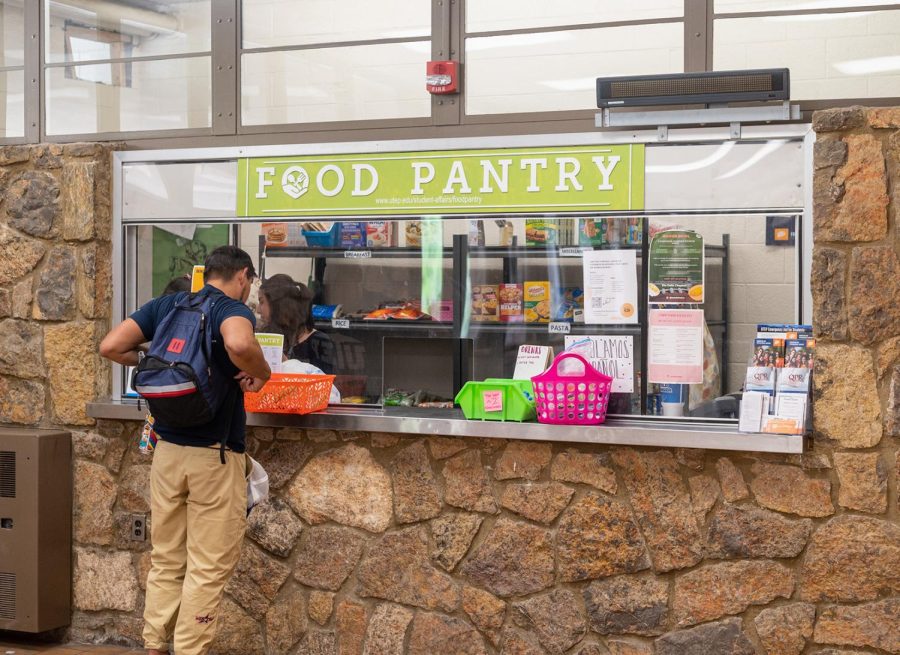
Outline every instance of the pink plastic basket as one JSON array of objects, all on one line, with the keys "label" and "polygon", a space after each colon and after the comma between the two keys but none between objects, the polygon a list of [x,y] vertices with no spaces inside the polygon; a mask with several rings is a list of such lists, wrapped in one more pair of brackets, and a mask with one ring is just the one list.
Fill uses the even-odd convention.
[{"label": "pink plastic basket", "polygon": [[[544,372],[532,378],[534,389],[538,421],[542,423],[556,424],[594,425],[602,423],[605,419],[612,382],[612,378],[598,371],[583,357],[575,353],[562,353],[556,357],[550,367]],[[576,371],[565,372],[560,370],[560,363],[567,359],[572,359],[581,364]]]}]

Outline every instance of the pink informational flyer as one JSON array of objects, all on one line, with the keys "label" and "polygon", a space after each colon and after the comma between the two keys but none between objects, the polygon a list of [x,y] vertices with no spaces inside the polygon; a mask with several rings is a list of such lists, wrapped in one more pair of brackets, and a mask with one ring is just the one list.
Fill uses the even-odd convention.
[{"label": "pink informational flyer", "polygon": [[703,382],[703,338],[704,310],[660,309],[651,309],[649,313],[648,374],[648,382],[655,383],[698,384]]}]

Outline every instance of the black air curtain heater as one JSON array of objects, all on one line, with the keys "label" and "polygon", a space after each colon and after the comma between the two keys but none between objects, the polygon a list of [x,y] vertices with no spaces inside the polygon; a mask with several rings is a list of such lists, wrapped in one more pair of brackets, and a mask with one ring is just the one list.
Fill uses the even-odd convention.
[{"label": "black air curtain heater", "polygon": [[789,68],[769,69],[650,75],[596,78],[597,107],[699,104],[709,104],[735,102],[790,100]]}]

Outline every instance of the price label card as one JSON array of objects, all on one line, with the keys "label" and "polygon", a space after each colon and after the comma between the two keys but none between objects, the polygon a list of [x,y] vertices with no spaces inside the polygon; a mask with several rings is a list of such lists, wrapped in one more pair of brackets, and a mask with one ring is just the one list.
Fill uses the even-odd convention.
[{"label": "price label card", "polygon": [[332,320],[331,324],[333,328],[338,329],[350,329],[350,320],[348,319],[337,318]]},{"label": "price label card", "polygon": [[552,322],[548,324],[548,332],[551,334],[569,334],[571,330],[571,324],[567,322]]},{"label": "price label card", "polygon": [[562,257],[582,257],[585,251],[592,251],[592,248],[582,247],[563,247],[559,249],[559,255]]},{"label": "price label card", "polygon": [[502,391],[493,390],[495,391],[483,391],[482,395],[484,410],[486,412],[499,412],[503,410],[503,396]]},{"label": "price label card", "polygon": [[343,256],[344,258],[353,259],[366,259],[371,258],[372,254],[370,250],[350,250],[348,251],[344,251]]}]

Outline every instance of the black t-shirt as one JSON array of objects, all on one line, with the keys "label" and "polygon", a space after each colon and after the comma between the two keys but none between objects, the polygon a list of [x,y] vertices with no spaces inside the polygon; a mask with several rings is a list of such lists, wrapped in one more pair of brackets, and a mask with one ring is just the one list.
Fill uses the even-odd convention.
[{"label": "black t-shirt", "polygon": [[288,358],[311,364],[329,375],[334,374],[335,352],[334,344],[328,335],[315,330],[306,340],[293,346],[288,353]]},{"label": "black t-shirt", "polygon": [[[213,343],[210,365],[215,372],[223,375],[228,382],[228,394],[219,412],[210,423],[191,427],[171,428],[157,421],[153,428],[161,439],[180,445],[193,446],[207,446],[220,442],[223,436],[227,435],[226,445],[235,452],[244,452],[246,415],[244,410],[243,393],[234,377],[240,371],[229,359],[220,331],[221,325],[229,317],[238,316],[247,318],[255,328],[255,317],[246,305],[229,297],[214,287],[206,285],[200,293],[211,293],[215,298],[209,317]],[[148,302],[130,316],[138,325],[148,341],[152,341],[158,326],[179,300],[183,299],[189,294],[183,292],[156,298]]]}]

